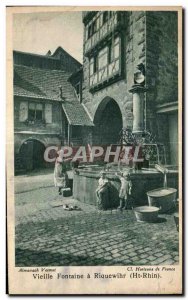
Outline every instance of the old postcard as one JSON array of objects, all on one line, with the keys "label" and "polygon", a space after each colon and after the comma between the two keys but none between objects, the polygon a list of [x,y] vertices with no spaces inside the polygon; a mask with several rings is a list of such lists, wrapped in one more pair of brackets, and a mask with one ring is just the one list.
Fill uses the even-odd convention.
[{"label": "old postcard", "polygon": [[12,295],[21,294],[91,294],[96,295],[119,294],[182,294],[182,123],[182,7],[32,7],[7,7],[7,229],[8,251],[8,293]]}]

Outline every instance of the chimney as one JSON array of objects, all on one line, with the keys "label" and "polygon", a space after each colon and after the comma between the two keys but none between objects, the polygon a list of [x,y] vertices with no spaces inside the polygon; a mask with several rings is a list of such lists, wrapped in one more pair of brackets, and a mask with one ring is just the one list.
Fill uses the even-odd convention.
[{"label": "chimney", "polygon": [[51,56],[51,51],[49,50],[46,55],[47,56]]}]

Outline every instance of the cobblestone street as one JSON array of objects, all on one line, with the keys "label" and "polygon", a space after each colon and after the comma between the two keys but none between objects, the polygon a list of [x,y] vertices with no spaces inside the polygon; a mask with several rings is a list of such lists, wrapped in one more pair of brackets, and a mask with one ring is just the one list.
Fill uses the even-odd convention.
[{"label": "cobblestone street", "polygon": [[[178,233],[175,226],[173,215],[160,215],[158,223],[141,223],[136,221],[133,211],[129,210],[122,213],[116,210],[110,211],[97,212],[94,206],[87,205],[71,198],[63,198],[57,194],[57,190],[53,187],[43,185],[33,190],[20,192],[16,193],[15,197],[16,207],[16,266],[34,266],[103,265],[156,265],[167,264],[169,265],[178,264]],[[62,203],[76,205],[81,209],[78,211],[67,211],[63,209]]]}]

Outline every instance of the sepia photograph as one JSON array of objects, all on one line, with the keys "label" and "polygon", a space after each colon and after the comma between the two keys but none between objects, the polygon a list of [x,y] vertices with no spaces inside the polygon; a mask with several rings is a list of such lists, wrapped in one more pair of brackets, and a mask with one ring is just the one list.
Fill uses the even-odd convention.
[{"label": "sepia photograph", "polygon": [[[101,8],[94,7],[74,9],[38,7],[7,7],[7,20],[11,20],[9,29],[10,36],[7,53],[10,89],[8,93],[7,177],[8,191],[8,272],[11,293],[35,293],[27,281],[27,291],[22,285],[24,276],[30,276],[31,280],[41,285],[41,278],[49,286],[53,280],[63,280],[69,288],[61,287],[61,294],[79,293],[70,288],[75,279],[92,280],[93,289],[80,287],[80,293],[101,294],[115,293],[120,294],[138,294],[134,287],[140,277],[146,281],[143,288],[138,288],[139,293],[152,294],[181,293],[182,274],[182,99],[182,7],[148,8],[109,7]],[[18,284],[13,284],[13,273],[23,278]],[[167,285],[156,290],[164,275]],[[104,285],[112,281],[114,288],[107,290]],[[128,277],[133,281],[130,285],[122,282]],[[53,285],[48,293],[55,293]],[[97,282],[102,282],[102,287],[97,288]],[[80,267],[86,267],[86,272]],[[68,285],[68,280],[74,280]]]}]

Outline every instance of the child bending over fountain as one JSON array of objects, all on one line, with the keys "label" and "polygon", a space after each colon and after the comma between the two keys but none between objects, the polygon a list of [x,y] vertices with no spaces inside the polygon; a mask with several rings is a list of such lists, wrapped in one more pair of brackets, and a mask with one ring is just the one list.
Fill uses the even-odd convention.
[{"label": "child bending over fountain", "polygon": [[117,172],[116,175],[119,179],[121,183],[121,185],[119,193],[120,204],[118,208],[118,209],[122,210],[123,208],[126,209],[128,208],[128,202],[130,198],[132,186],[132,182],[130,180],[130,174],[125,172],[123,173],[121,172],[119,176]]},{"label": "child bending over fountain", "polygon": [[100,175],[101,176],[98,182],[98,187],[96,191],[97,199],[97,205],[99,210],[106,209],[109,198],[109,182],[107,178],[106,179],[106,174],[103,170],[102,172],[101,170]]}]

